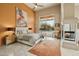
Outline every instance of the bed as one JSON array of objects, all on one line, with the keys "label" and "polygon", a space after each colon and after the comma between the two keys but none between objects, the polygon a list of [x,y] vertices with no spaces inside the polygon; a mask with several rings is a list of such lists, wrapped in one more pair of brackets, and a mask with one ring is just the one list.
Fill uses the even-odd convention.
[{"label": "bed", "polygon": [[30,33],[26,34],[22,34],[17,36],[17,40],[18,42],[26,44],[32,46],[38,42],[42,40],[42,38],[40,34],[38,33]]}]

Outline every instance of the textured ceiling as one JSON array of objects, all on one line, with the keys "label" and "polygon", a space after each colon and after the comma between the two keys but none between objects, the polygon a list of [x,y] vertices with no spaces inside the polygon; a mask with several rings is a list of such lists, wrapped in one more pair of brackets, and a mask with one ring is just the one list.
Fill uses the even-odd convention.
[{"label": "textured ceiling", "polygon": [[[36,11],[40,11],[39,10],[46,8],[53,6],[58,5],[58,3],[36,3],[39,5],[43,5],[43,7],[38,7],[34,10]],[[33,9],[35,5],[32,3],[25,3],[26,5],[32,9]]]}]

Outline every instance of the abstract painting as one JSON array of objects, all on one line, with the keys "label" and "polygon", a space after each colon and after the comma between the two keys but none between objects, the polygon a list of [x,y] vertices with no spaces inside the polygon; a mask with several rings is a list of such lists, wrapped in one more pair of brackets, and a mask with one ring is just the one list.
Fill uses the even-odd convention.
[{"label": "abstract painting", "polygon": [[28,27],[27,26],[27,21],[28,17],[27,19],[27,13],[23,10],[19,8],[16,8],[16,35],[21,35],[27,33],[28,28],[27,30]]},{"label": "abstract painting", "polygon": [[21,8],[16,8],[16,15],[17,21],[16,22],[16,26],[21,27],[27,27],[27,15],[25,11],[20,9]]}]

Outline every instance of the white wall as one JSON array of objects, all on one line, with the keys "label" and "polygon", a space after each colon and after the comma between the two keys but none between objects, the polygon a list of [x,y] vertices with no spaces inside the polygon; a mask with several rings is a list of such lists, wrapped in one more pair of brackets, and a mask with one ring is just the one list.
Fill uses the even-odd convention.
[{"label": "white wall", "polygon": [[64,9],[64,13],[63,16],[64,14],[63,24],[67,24],[74,25],[73,27],[72,25],[72,30],[76,31],[74,30],[76,30],[76,25],[75,12],[75,8],[74,3],[64,3],[63,7],[64,5],[63,11]]},{"label": "white wall", "polygon": [[[76,20],[76,24],[79,23],[79,6],[75,6],[75,14]],[[76,26],[76,42],[78,42],[79,40],[79,30]]]},{"label": "white wall", "polygon": [[79,6],[75,6],[75,17],[79,18]]}]

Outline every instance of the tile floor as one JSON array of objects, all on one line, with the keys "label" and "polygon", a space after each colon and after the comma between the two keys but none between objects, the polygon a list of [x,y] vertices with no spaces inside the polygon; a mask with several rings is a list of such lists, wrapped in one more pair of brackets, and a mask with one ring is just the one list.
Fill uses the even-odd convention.
[{"label": "tile floor", "polygon": [[76,46],[78,45],[74,42],[68,41],[64,41],[62,47],[64,48],[61,48],[62,54],[62,55],[67,56],[79,56],[79,46]]},{"label": "tile floor", "polygon": [[32,55],[29,51],[28,53],[28,48],[29,50],[30,46],[19,43],[15,43],[7,46],[0,47],[0,56],[32,56],[33,54]]},{"label": "tile floor", "polygon": [[[35,55],[30,53],[29,51],[28,53],[28,48],[29,50],[30,46],[19,43],[14,43],[16,44],[12,44],[7,46],[0,47],[0,56],[35,56]],[[74,50],[67,48],[61,48],[61,52],[62,56],[79,56],[79,51],[78,50]]]},{"label": "tile floor", "polygon": [[78,50],[74,50],[67,48],[63,48],[61,49],[62,55],[63,56],[79,56],[79,51]]}]

